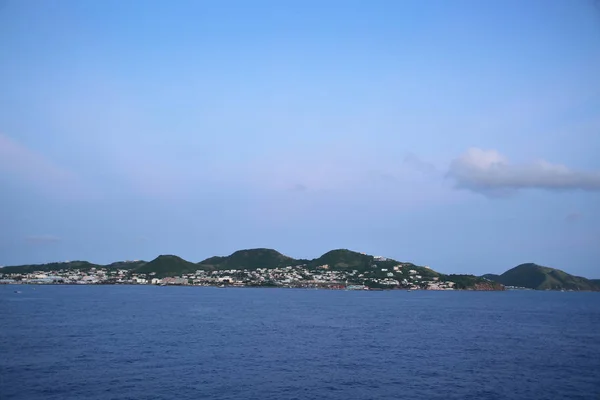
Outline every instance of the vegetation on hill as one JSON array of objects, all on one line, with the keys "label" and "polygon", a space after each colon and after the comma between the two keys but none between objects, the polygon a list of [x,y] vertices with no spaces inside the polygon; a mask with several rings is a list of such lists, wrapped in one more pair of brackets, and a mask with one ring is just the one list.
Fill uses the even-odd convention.
[{"label": "vegetation on hill", "polygon": [[456,284],[455,289],[467,289],[490,290],[504,290],[504,286],[499,283],[482,277],[478,277],[474,275],[454,274],[448,275],[441,275],[440,278],[441,280],[453,282]]},{"label": "vegetation on hill", "polygon": [[14,266],[5,267],[0,269],[0,272],[8,274],[13,273],[22,273],[45,272],[63,270],[74,270],[87,271],[93,268],[106,268],[110,270],[122,269],[127,270],[132,270],[140,267],[146,263],[143,261],[124,261],[116,262],[106,265],[95,264],[85,261],[68,261],[66,262],[58,262],[43,264],[37,264]]},{"label": "vegetation on hill", "polygon": [[481,278],[486,279],[492,281],[499,282],[498,279],[500,275],[494,274],[484,274],[486,275],[482,275]]},{"label": "vegetation on hill", "polygon": [[174,276],[182,274],[194,272],[199,269],[197,265],[174,255],[161,255],[153,260],[138,267],[133,271],[140,273],[155,273],[155,276],[159,278],[163,277]]},{"label": "vegetation on hill", "polygon": [[82,270],[88,270],[95,267],[100,267],[100,265],[93,264],[86,261],[71,261],[69,262],[59,262],[43,264],[25,265],[4,267],[0,269],[0,272],[8,274],[13,273],[23,273],[44,272],[62,270],[73,270],[77,269]]},{"label": "vegetation on hill", "polygon": [[273,249],[260,248],[256,249],[239,250],[226,257],[211,257],[201,262],[197,265],[197,269],[215,269],[219,270],[234,269],[240,269],[255,270],[259,268],[265,268],[270,269],[289,266],[299,265],[303,263],[303,260],[297,260],[282,254]]},{"label": "vegetation on hill", "polygon": [[338,249],[327,252],[320,257],[309,261],[305,264],[311,269],[326,265],[331,270],[356,270],[360,272],[368,271],[376,269],[387,269],[391,270],[395,267],[400,267],[403,272],[408,273],[409,270],[415,270],[420,276],[429,277],[439,276],[440,274],[429,268],[415,265],[415,264],[404,262],[400,262],[396,260],[387,258],[380,258],[365,254],[345,249]]},{"label": "vegetation on hill", "polygon": [[355,269],[361,271],[367,270],[375,264],[374,257],[365,254],[352,251],[345,249],[336,249],[328,252],[319,257],[308,262],[307,266],[314,269],[315,268],[326,265],[332,270],[351,270]]},{"label": "vegetation on hill", "polygon": [[104,267],[110,270],[115,270],[119,269],[126,270],[132,270],[140,268],[144,265],[148,263],[144,261],[117,261],[119,262],[114,262],[105,266]]},{"label": "vegetation on hill", "polygon": [[199,269],[216,269],[215,266],[217,266],[223,263],[227,258],[228,257],[218,256],[213,256],[198,263]]},{"label": "vegetation on hill", "polygon": [[483,277],[501,283],[506,286],[522,287],[539,290],[587,290],[600,291],[600,284],[582,277],[571,275],[561,270],[542,266],[532,263],[526,263],[513,268],[500,275],[487,274]]}]

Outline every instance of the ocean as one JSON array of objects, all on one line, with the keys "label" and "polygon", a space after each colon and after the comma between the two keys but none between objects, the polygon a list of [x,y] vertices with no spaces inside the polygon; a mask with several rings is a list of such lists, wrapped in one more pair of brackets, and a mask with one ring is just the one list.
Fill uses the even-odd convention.
[{"label": "ocean", "polygon": [[279,289],[132,286],[29,286],[1,285],[0,290],[0,399],[69,399],[383,399],[600,399],[600,293],[515,291],[499,292],[380,291],[376,292]]}]

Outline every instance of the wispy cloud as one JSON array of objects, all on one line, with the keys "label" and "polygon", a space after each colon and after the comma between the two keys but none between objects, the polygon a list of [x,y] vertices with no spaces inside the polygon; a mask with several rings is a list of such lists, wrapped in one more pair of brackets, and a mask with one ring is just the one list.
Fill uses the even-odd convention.
[{"label": "wispy cloud", "polygon": [[366,172],[366,175],[365,179],[371,182],[378,183],[382,183],[388,185],[397,185],[401,183],[400,179],[394,174],[386,171],[376,169],[372,170]]},{"label": "wispy cloud", "polygon": [[526,164],[513,164],[505,156],[494,150],[487,150],[476,148],[471,148],[452,162],[446,175],[454,180],[457,188],[470,190],[492,196],[502,196],[511,194],[520,189],[571,190],[577,190],[596,191],[600,190],[600,171],[577,171],[560,164],[555,164],[542,160]]},{"label": "wispy cloud", "polygon": [[62,239],[56,236],[50,235],[31,235],[24,238],[27,243],[36,245],[45,244],[51,244],[61,242]]},{"label": "wispy cloud", "polygon": [[403,162],[403,166],[404,166],[416,171],[427,174],[432,173],[437,171],[435,165],[429,162],[425,161],[413,153],[409,153],[404,156]]},{"label": "wispy cloud", "polygon": [[0,172],[10,177],[15,177],[32,185],[37,189],[57,194],[68,189],[72,189],[76,179],[75,174],[68,170],[59,166],[43,155],[26,147],[8,136],[0,133]]},{"label": "wispy cloud", "polygon": [[290,191],[295,192],[304,192],[308,190],[308,188],[306,185],[299,183],[297,183],[290,188]]},{"label": "wispy cloud", "polygon": [[568,223],[575,223],[579,221],[582,217],[582,214],[578,212],[571,212],[565,216],[565,221]]}]

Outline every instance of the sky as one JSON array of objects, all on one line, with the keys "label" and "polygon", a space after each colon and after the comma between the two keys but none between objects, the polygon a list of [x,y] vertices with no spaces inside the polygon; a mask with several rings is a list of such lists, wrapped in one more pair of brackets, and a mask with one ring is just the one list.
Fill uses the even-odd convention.
[{"label": "sky", "polygon": [[98,263],[137,259],[150,260],[161,254],[175,254],[193,262],[247,248],[268,247],[295,258],[315,258],[331,249],[344,248],[426,265],[445,273],[499,273],[528,261],[600,279],[600,4],[594,0],[412,1],[352,0],[232,1],[0,0],[0,266],[82,259]]}]

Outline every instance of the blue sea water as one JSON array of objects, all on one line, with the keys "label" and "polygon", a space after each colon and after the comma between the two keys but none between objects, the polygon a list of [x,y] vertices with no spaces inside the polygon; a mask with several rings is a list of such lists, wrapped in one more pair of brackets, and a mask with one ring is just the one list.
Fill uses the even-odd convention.
[{"label": "blue sea water", "polygon": [[600,399],[600,293],[574,293],[521,291],[501,292],[417,292],[393,291],[377,292],[274,289],[126,286],[18,286],[0,286],[0,399],[325,399]]}]

